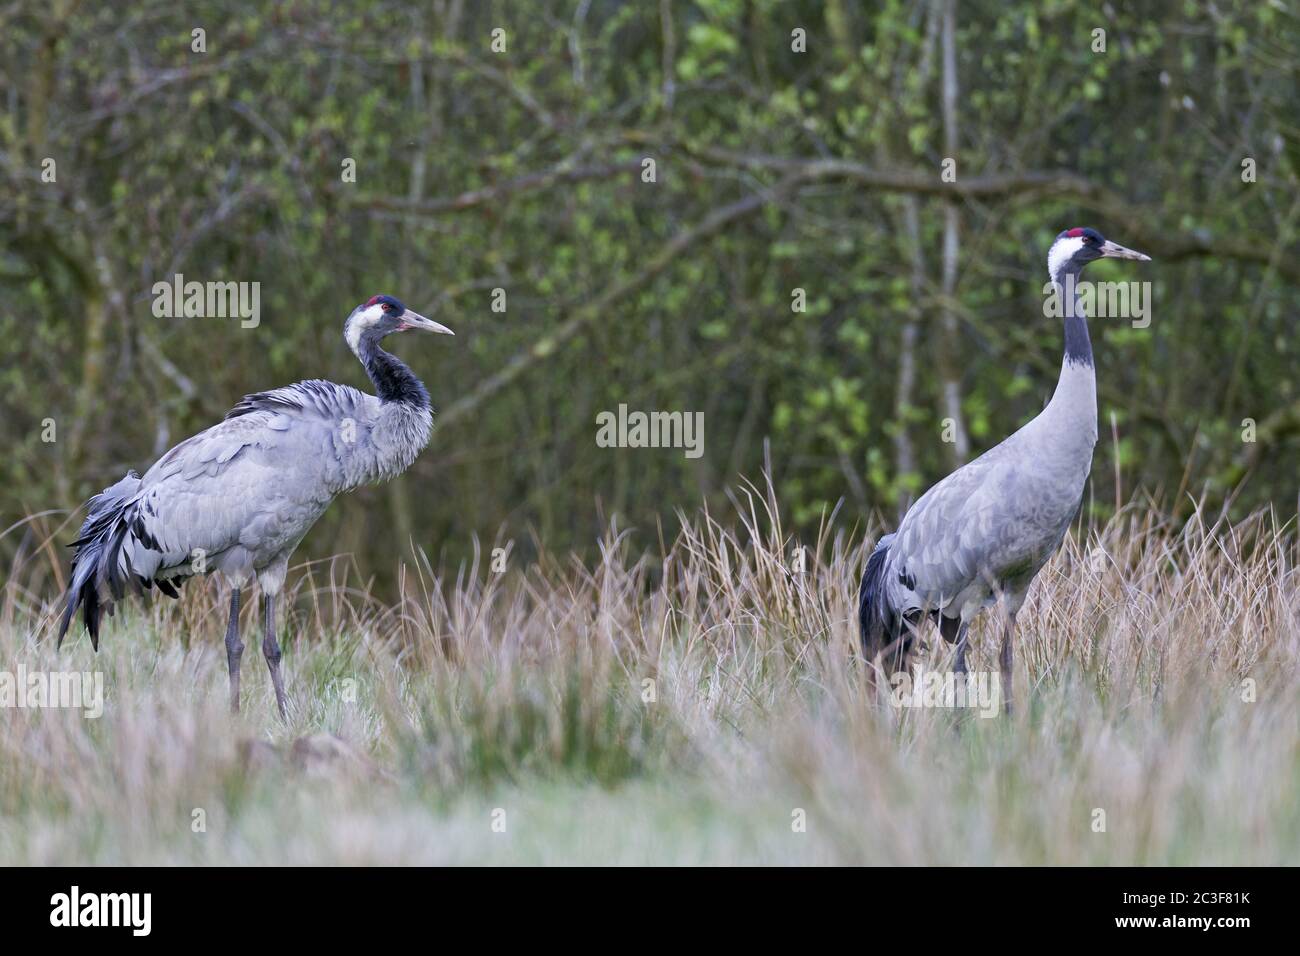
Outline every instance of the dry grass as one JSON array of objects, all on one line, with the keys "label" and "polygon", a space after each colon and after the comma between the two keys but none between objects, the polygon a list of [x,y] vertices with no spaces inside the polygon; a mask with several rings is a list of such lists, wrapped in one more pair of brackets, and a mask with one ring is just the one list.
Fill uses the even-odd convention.
[{"label": "dry grass", "polygon": [[[442,576],[421,560],[406,568],[398,605],[378,604],[340,561],[304,569],[282,635],[293,712],[287,728],[276,719],[266,672],[246,635],[244,715],[225,713],[224,594],[192,581],[182,601],[131,602],[110,626],[97,657],[84,636],[56,652],[51,633],[58,571],[43,518],[12,531],[32,543],[11,571],[0,610],[0,670],[103,670],[107,700],[101,720],[55,709],[0,711],[0,861],[23,863],[365,863],[474,862],[1226,864],[1293,863],[1300,851],[1300,606],[1296,531],[1261,513],[1232,527],[1195,520],[1177,530],[1136,506],[1103,527],[1078,531],[1040,576],[1020,617],[1017,676],[1021,706],[1013,719],[872,703],[855,649],[855,598],[864,542],[829,523],[807,547],[806,573],[791,573],[793,549],[769,498],[745,496],[734,517],[691,516],[678,539],[643,556],[645,539],[611,530],[594,565],[551,557],[495,575],[484,561]],[[976,626],[973,666],[995,669],[992,620]],[[928,664],[945,668],[948,649],[932,637]],[[1093,832],[1094,810],[1105,810],[1106,833]],[[796,809],[806,812],[806,833],[791,828]],[[506,832],[493,832],[494,810],[505,811]],[[1254,702],[1242,700],[1247,677],[1257,684]],[[206,816],[206,832],[193,832],[196,809]]]}]

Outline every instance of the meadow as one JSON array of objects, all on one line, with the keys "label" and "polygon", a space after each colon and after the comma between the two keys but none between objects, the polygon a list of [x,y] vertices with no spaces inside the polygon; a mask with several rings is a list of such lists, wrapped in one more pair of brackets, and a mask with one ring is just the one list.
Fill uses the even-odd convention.
[{"label": "meadow", "polygon": [[[856,587],[866,548],[878,532],[829,515],[813,541],[788,536],[770,490],[735,494],[731,513],[681,515],[681,533],[610,527],[593,562],[546,552],[524,564],[504,542],[484,543],[477,560],[456,568],[436,568],[418,551],[402,563],[397,603],[380,602],[347,557],[298,567],[280,627],[292,713],[280,722],[258,648],[254,602],[245,602],[244,712],[229,714],[223,636],[227,596],[214,582],[188,581],[179,600],[128,601],[117,610],[96,656],[83,632],[57,650],[53,639],[67,530],[45,515],[6,531],[22,539],[0,605],[0,667],[33,671],[103,671],[104,715],[89,720],[76,710],[13,708],[0,712],[0,862],[8,864],[1175,864],[1281,864],[1300,860],[1300,604],[1295,523],[1262,511],[1231,525],[1199,511],[1177,527],[1138,502],[1099,527],[1080,522],[1039,577],[1019,618],[1016,713],[987,719],[955,708],[899,708],[873,694],[856,645]],[[975,625],[972,668],[996,671],[995,621],[987,615]],[[928,632],[925,666],[947,668],[951,650]],[[504,572],[493,571],[493,547],[506,547]]]}]

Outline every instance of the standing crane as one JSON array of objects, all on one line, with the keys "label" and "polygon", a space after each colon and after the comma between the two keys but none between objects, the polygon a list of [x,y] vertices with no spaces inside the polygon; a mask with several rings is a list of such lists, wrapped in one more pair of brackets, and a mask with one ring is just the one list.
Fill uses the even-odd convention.
[{"label": "standing crane", "polygon": [[102,613],[122,598],[128,585],[138,594],[154,586],[175,599],[177,582],[194,575],[218,571],[232,588],[226,641],[231,709],[239,711],[241,642],[239,635],[240,590],[255,576],[262,593],[263,647],[281,717],[286,717],[286,697],[280,670],[281,653],[275,634],[275,602],[285,581],[290,555],[336,495],[364,484],[391,479],[406,469],[429,441],[432,424],[429,394],[422,383],[402,361],[379,346],[386,335],[411,329],[452,335],[451,330],[410,310],[393,296],[377,295],[352,311],[344,326],[345,341],[363,365],[375,389],[374,395],[324,380],[311,380],[245,396],[219,423],[173,447],[140,478],[134,471],[87,502],[88,514],[75,543],[71,579],[58,632],[59,646],[79,605],[96,652]]},{"label": "standing crane", "polygon": [[1098,433],[1094,360],[1086,320],[1075,283],[1086,264],[1104,257],[1150,261],[1148,256],[1109,241],[1091,228],[1073,228],[1059,234],[1048,253],[1048,271],[1064,309],[1064,357],[1054,395],[1040,414],[1001,443],[936,483],[907,511],[895,533],[882,536],[868,560],[859,591],[859,620],[864,653],[892,674],[905,669],[921,622],[934,618],[945,641],[956,644],[955,672],[965,675],[968,622],[982,609],[998,603],[1002,611],[1001,678],[1007,712],[1011,711],[1012,647],[1015,619],[1034,577],[1059,546],[1081,502]]}]

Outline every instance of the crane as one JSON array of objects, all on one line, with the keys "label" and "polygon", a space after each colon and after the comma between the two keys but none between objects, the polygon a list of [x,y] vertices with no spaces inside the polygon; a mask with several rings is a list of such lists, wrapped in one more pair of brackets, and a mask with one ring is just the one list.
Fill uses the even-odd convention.
[{"label": "crane", "polygon": [[255,577],[262,596],[263,649],[281,718],[288,716],[275,625],[275,603],[285,581],[290,555],[336,495],[362,485],[390,479],[405,470],[429,441],[432,423],[429,393],[410,368],[379,345],[388,334],[413,330],[454,335],[450,329],[412,311],[391,295],[376,295],[352,311],[344,325],[344,338],[374,385],[375,395],[325,380],[310,380],[245,396],[221,422],[174,446],[141,477],[133,471],[88,501],[86,518],[74,545],[71,577],[58,630],[59,647],[79,606],[96,652],[102,615],[131,588],[137,595],[155,587],[175,599],[177,583],[197,574],[219,573],[231,587],[230,614],[225,638],[232,712],[239,711],[241,643],[239,632],[240,591]]},{"label": "crane", "polygon": [[943,640],[956,645],[954,672],[965,676],[968,623],[981,609],[999,604],[1002,618],[1000,658],[1002,692],[1008,714],[1011,708],[1014,621],[1034,577],[1059,546],[1080,505],[1097,437],[1095,362],[1076,281],[1085,265],[1102,257],[1149,261],[1150,257],[1109,241],[1092,228],[1073,228],[1058,234],[1048,254],[1048,274],[1060,298],[1064,320],[1064,354],[1055,393],[1040,414],[998,445],[940,480],[911,506],[894,533],[883,536],[869,556],[859,589],[859,622],[864,655],[892,675],[906,668],[920,625],[928,618],[937,622]]}]

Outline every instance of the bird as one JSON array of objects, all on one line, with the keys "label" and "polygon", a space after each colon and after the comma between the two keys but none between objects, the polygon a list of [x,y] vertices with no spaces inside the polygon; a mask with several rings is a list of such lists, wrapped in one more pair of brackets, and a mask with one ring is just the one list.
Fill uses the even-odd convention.
[{"label": "bird", "polygon": [[1014,621],[1035,576],[1060,545],[1081,503],[1098,433],[1094,357],[1077,282],[1083,267],[1101,257],[1147,261],[1151,257],[1107,240],[1093,228],[1071,228],[1060,233],[1050,247],[1047,270],[1064,318],[1064,353],[1054,394],[1041,413],[995,447],[938,481],[907,510],[894,533],[882,536],[870,554],[858,589],[859,624],[863,653],[868,661],[879,663],[890,677],[905,671],[921,624],[934,619],[944,640],[955,645],[954,673],[965,676],[968,624],[977,613],[990,606],[1001,605],[1000,689],[1006,712],[1011,713]]},{"label": "bird", "polygon": [[354,309],[344,324],[344,341],[366,370],[375,394],[318,378],[244,396],[219,423],[175,445],[141,476],[133,471],[86,502],[87,515],[75,541],[71,572],[58,632],[59,648],[79,606],[96,653],[102,616],[131,589],[139,595],[155,586],[170,598],[179,597],[175,585],[192,576],[218,573],[231,587],[229,621],[225,637],[232,713],[240,709],[240,662],[244,647],[239,634],[240,592],[255,578],[260,589],[264,652],[281,718],[288,719],[275,624],[275,604],[285,582],[290,555],[336,496],[361,485],[391,479],[409,467],[431,438],[432,416],[429,392],[408,366],[380,346],[386,335],[411,330],[453,335],[448,328],[413,311],[391,295],[376,295]]}]

